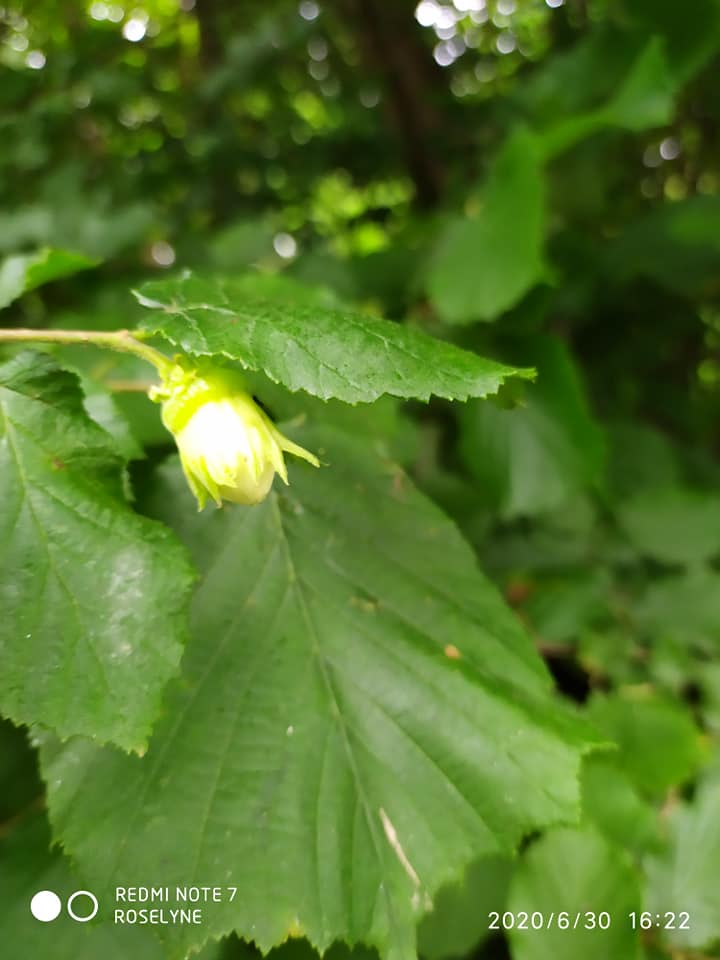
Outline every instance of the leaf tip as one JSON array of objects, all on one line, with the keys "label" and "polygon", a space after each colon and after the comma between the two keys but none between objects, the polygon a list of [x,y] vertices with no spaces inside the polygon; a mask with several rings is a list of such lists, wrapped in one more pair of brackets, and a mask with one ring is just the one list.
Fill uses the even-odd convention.
[{"label": "leaf tip", "polygon": [[161,302],[146,296],[139,290],[132,288],[131,291],[132,294],[140,305],[145,307],[157,309],[164,309],[166,305]]}]

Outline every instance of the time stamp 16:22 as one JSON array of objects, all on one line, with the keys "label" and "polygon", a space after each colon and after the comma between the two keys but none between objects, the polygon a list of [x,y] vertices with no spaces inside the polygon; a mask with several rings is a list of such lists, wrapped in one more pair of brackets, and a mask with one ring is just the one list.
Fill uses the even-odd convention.
[{"label": "time stamp 16:22", "polygon": [[[521,911],[493,911],[488,914],[489,930],[578,930],[607,930],[613,925],[613,919],[609,911],[586,911],[531,912]],[[671,930],[690,930],[690,914],[686,911],[677,912],[671,911],[660,912],[642,911],[632,911],[623,917],[633,930],[648,930],[652,929]]]}]

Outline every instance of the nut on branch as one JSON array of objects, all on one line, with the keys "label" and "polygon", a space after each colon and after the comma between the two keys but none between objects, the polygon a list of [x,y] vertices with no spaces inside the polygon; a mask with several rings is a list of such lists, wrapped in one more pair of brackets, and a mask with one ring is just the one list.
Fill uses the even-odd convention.
[{"label": "nut on branch", "polygon": [[235,372],[209,366],[193,366],[185,358],[177,360],[159,385],[149,391],[150,399],[162,403],[162,421],[176,440],[184,473],[201,511],[210,497],[219,507],[226,500],[244,504],[258,504],[267,497],[276,472],[288,484],[284,452],[291,453],[318,467],[320,463],[314,455],[285,437],[244,388],[243,379]]}]

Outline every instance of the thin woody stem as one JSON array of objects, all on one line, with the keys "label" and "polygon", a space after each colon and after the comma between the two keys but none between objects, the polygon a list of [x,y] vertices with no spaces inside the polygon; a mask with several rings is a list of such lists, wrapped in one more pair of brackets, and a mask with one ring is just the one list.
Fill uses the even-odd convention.
[{"label": "thin woody stem", "polygon": [[122,352],[133,354],[152,364],[161,375],[166,375],[172,366],[171,359],[158,350],[144,343],[127,330],[109,331],[111,332],[72,330],[40,330],[20,328],[16,329],[0,329],[0,342],[39,342],[73,344],[87,344]]}]

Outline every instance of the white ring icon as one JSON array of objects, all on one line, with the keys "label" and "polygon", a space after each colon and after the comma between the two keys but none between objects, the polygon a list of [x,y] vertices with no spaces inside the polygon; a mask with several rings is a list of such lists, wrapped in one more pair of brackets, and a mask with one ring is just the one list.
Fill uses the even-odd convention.
[{"label": "white ring icon", "polygon": [[[84,890],[77,890],[68,898],[67,905],[67,912],[73,920],[84,923],[93,919],[97,913],[99,905],[96,897],[91,892]],[[78,896],[86,896],[93,902],[94,906],[93,911],[87,916],[79,916],[73,912],[72,906],[73,902]]]}]

